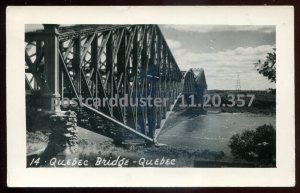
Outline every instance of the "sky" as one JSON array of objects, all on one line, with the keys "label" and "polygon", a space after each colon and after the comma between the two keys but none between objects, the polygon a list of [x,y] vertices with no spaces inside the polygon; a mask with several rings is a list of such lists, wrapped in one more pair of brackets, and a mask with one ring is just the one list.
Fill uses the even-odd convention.
[{"label": "sky", "polygon": [[268,52],[271,52],[276,45],[276,30],[275,26],[241,26],[219,25],[160,25],[160,28],[181,70],[187,70],[191,68],[203,68],[205,72],[206,80],[209,89],[225,89],[232,90],[236,89],[237,81],[239,75],[241,90],[264,90],[270,88],[275,88],[275,83],[271,83],[266,77],[258,73],[254,64],[259,60],[264,61]]}]

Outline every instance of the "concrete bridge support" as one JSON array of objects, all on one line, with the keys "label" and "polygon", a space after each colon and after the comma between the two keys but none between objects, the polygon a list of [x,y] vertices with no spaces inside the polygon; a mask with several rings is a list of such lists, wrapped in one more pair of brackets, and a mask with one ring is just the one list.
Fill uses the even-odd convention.
[{"label": "concrete bridge support", "polygon": [[73,111],[61,111],[60,106],[53,105],[53,101],[59,101],[61,96],[60,95],[61,84],[60,76],[59,53],[58,25],[46,24],[48,25],[44,25],[44,31],[36,37],[34,37],[40,41],[36,41],[37,47],[37,55],[36,60],[41,59],[42,55],[44,61],[43,68],[39,67],[41,69],[38,73],[37,70],[39,65],[35,60],[34,64],[26,53],[27,61],[26,59],[30,71],[36,74],[43,74],[40,79],[41,82],[39,91],[33,91],[32,95],[27,97],[34,97],[31,101],[30,111],[27,111],[28,116],[36,116],[30,119],[32,120],[28,127],[36,127],[33,125],[37,125],[47,127],[51,130],[51,134],[49,138],[49,144],[42,156],[43,157],[56,156],[54,155],[60,154],[60,156],[65,156],[77,152],[77,142],[78,144],[76,122],[77,124],[76,113]]}]

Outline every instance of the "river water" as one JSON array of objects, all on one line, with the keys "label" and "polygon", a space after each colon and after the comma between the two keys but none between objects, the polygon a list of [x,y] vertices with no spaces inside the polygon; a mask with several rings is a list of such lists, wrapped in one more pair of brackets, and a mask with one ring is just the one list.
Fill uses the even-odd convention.
[{"label": "river water", "polygon": [[231,155],[228,145],[229,140],[232,135],[239,133],[247,129],[254,129],[260,126],[266,124],[270,124],[276,127],[276,122],[275,115],[266,115],[243,113],[225,113],[201,115],[184,115],[179,112],[173,112],[168,119],[163,128],[158,138],[158,142],[168,145],[176,147],[184,148],[192,150],[203,150],[207,149],[211,151],[223,151],[227,155]]}]

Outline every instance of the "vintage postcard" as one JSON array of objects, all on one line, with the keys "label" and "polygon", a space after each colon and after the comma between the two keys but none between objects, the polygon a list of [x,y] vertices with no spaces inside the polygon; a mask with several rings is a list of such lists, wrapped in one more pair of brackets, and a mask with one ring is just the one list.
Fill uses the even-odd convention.
[{"label": "vintage postcard", "polygon": [[293,6],[217,7],[134,7],[7,7],[7,93],[8,185],[14,187],[74,186],[95,187],[173,187],[268,186],[293,186],[295,182],[294,43]]}]

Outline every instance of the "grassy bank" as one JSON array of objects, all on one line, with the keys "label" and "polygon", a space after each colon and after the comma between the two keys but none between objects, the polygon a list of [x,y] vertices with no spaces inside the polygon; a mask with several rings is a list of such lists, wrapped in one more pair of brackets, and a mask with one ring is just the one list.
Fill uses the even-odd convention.
[{"label": "grassy bank", "polygon": [[148,160],[148,162],[158,160],[175,160],[176,165],[165,166],[167,165],[157,166],[151,166],[154,167],[194,167],[194,160],[204,159],[207,160],[226,160],[226,156],[222,151],[218,152],[212,152],[208,150],[201,151],[189,150],[181,148],[177,148],[168,146],[153,146],[149,147],[143,146],[135,146],[119,147],[114,145],[111,141],[107,141],[103,143],[91,143],[81,139],[80,143],[79,158],[85,160],[89,160],[89,167],[94,167],[98,157],[112,160],[117,159],[118,156],[131,160],[129,167],[144,167],[138,161]]},{"label": "grassy bank", "polygon": [[[78,145],[79,147],[77,155],[78,159],[83,160],[88,160],[88,165],[82,167],[103,167],[103,165],[96,166],[97,159],[101,158],[107,160],[115,160],[119,157],[120,159],[124,158],[130,160],[128,167],[194,167],[194,160],[206,160],[223,161],[227,161],[228,159],[225,154],[221,151],[215,152],[207,150],[190,150],[182,148],[173,147],[169,146],[152,146],[136,145],[116,146],[111,139],[105,140],[100,142],[84,139],[80,139]],[[45,148],[48,143],[47,135],[46,135],[41,132],[27,132],[27,151],[32,153],[39,150],[39,148]],[[175,165],[163,165],[159,166],[155,165],[146,165],[140,164],[140,160],[150,163],[150,162],[154,163],[156,159],[157,161],[168,160],[175,160]]]},{"label": "grassy bank", "polygon": [[[79,127],[79,138],[78,151],[75,155],[76,159],[79,160],[87,161],[88,165],[76,166],[73,167],[107,167],[103,164],[98,165],[96,164],[99,159],[110,161],[124,159],[129,160],[129,164],[121,167],[213,167],[244,167],[248,166],[255,167],[266,167],[258,163],[246,163],[245,160],[236,160],[230,155],[225,154],[223,151],[211,151],[208,149],[196,149],[182,148],[171,146],[155,146],[133,145],[116,146],[111,139],[102,136]],[[45,148],[49,144],[48,135],[39,131],[34,132],[27,132],[27,154],[33,154],[36,152],[42,153]],[[152,165],[157,159],[159,163],[168,160],[174,160],[175,165]],[[34,157],[36,159],[43,154],[40,154],[35,156],[28,158],[27,162],[30,163]],[[63,166],[46,164],[45,167],[61,167]],[[55,159],[62,159],[59,155]],[[52,157],[46,162],[50,163]],[[108,167],[118,167],[117,165]],[[148,165],[144,164],[148,163]]]}]

